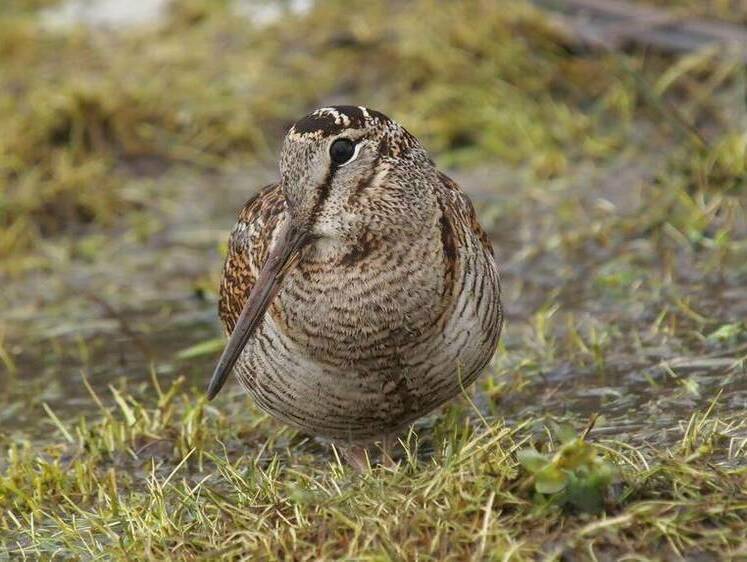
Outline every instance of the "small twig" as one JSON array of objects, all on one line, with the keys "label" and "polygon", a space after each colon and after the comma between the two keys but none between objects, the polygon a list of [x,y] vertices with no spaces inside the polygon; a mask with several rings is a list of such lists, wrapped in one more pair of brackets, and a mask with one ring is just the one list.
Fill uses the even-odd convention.
[{"label": "small twig", "polygon": [[587,425],[580,437],[581,441],[585,441],[587,437],[590,432],[594,427],[600,415],[596,412],[591,415],[591,416]]},{"label": "small twig", "polygon": [[747,64],[747,29],[739,24],[688,16],[666,9],[624,0],[533,0],[534,5],[552,12],[563,27],[569,28],[593,47],[605,46],[618,48],[624,43],[654,48],[662,52],[686,53],[697,51],[708,45],[720,45],[725,57],[735,58]]}]

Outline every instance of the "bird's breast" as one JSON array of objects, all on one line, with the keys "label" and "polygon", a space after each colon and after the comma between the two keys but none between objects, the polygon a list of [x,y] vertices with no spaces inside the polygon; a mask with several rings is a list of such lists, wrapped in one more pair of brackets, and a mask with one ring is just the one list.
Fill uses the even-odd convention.
[{"label": "bird's breast", "polygon": [[342,368],[354,364],[359,368],[389,365],[401,349],[436,330],[446,306],[440,247],[423,241],[419,244],[374,249],[352,248],[342,256],[320,257],[303,260],[288,276],[271,309],[273,320],[280,332],[306,351],[310,357]]}]

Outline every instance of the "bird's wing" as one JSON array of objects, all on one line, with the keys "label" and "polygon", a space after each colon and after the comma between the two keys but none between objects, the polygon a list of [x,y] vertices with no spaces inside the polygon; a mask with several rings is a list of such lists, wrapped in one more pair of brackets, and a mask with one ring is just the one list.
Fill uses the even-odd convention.
[{"label": "bird's wing", "polygon": [[230,334],[255,283],[261,268],[266,260],[272,240],[286,210],[285,199],[278,183],[265,186],[245,204],[239,215],[238,220],[231,234],[220,287],[219,306],[219,314],[226,330]]},{"label": "bird's wing", "polygon": [[478,221],[476,213],[471,201],[457,183],[442,172],[438,172],[442,188],[439,192],[441,205],[445,216],[449,217],[453,223],[458,223],[453,225],[462,227],[454,230],[471,234],[474,239],[478,240],[485,252],[493,259],[494,253],[492,244],[488,236]]},{"label": "bird's wing", "polygon": [[503,313],[500,296],[501,292],[500,279],[491,241],[478,221],[474,208],[469,198],[453,180],[439,172],[441,183],[438,194],[442,212],[441,226],[446,264],[446,283],[460,295],[454,302],[458,302],[464,292],[475,297],[476,311],[484,333],[489,335],[490,349],[493,350],[500,336],[503,322]]}]

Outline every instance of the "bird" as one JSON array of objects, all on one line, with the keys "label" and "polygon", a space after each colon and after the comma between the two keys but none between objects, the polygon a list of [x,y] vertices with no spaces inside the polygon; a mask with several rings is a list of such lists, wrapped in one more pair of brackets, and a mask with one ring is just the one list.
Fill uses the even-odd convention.
[{"label": "bird", "polygon": [[363,106],[341,105],[316,109],[293,124],[283,140],[279,161],[280,180],[264,187],[245,204],[231,233],[219,291],[219,315],[229,338],[208,385],[207,397],[214,399],[232,371],[260,409],[282,422],[336,445],[355,469],[370,468],[370,447],[384,443],[386,459],[396,436],[420,418],[464,392],[475,381],[495,353],[503,325],[500,279],[492,245],[466,193],[436,166],[421,142],[401,125],[380,112]]}]

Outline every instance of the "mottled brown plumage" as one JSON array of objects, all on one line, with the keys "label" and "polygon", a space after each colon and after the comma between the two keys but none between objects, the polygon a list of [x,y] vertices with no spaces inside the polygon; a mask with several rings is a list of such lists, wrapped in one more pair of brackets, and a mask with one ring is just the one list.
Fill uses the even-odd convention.
[{"label": "mottled brown plumage", "polygon": [[455,396],[475,380],[496,349],[502,322],[499,279],[491,245],[468,198],[454,182],[437,170],[418,140],[383,114],[360,107],[340,106],[318,110],[296,123],[286,137],[281,156],[281,182],[267,186],[247,202],[232,233],[220,291],[220,316],[231,338],[212,381],[208,395],[215,396],[231,369],[264,411],[303,430],[344,443],[366,443],[394,433]]}]

